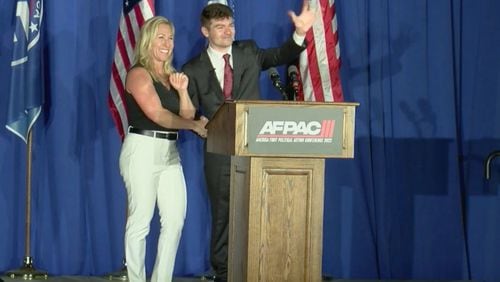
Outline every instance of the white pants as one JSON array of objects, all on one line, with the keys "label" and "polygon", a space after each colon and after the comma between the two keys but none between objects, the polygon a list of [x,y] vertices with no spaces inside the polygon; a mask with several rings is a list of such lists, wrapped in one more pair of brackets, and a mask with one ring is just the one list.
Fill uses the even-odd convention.
[{"label": "white pants", "polygon": [[130,282],[146,282],[145,265],[146,237],[149,232],[151,220],[154,214],[155,204],[158,205],[161,227],[158,243],[157,255],[152,275],[151,282],[166,282],[172,280],[175,259],[186,213],[186,184],[175,141],[161,139],[130,133],[126,137],[122,146],[120,157],[120,171],[124,180],[128,196],[128,215],[125,236],[125,253],[127,265],[128,277]]}]

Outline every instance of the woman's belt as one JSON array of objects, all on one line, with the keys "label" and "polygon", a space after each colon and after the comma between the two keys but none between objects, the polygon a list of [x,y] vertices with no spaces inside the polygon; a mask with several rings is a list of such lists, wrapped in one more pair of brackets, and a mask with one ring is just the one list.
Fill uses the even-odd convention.
[{"label": "woman's belt", "polygon": [[129,133],[133,133],[147,136],[156,138],[172,140],[177,140],[178,136],[179,135],[175,132],[166,132],[162,131],[148,130],[132,127],[129,128]]}]

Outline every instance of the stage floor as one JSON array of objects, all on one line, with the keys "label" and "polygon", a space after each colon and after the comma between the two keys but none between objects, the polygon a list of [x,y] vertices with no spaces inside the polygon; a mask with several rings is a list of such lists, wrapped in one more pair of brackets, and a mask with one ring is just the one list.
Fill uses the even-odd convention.
[{"label": "stage floor", "polygon": [[[60,276],[50,277],[50,275],[46,281],[50,282],[107,282],[112,281],[119,282],[128,280],[112,280],[102,277],[75,276]],[[334,279],[330,279],[332,278],[323,280],[323,281],[334,282],[481,282],[476,280],[472,281],[473,280],[370,280],[366,280]],[[173,279],[173,282],[195,282],[204,281],[208,282],[212,281],[205,278],[195,278],[197,277],[182,278],[178,277]],[[9,277],[0,277],[6,282],[23,282],[28,281],[21,278],[17,279],[13,279]],[[35,280],[38,281],[44,281],[46,280]]]},{"label": "stage floor", "polygon": [[[106,278],[100,277],[78,276],[57,276],[53,277],[49,276],[47,280],[31,280],[32,281],[36,281],[59,282],[111,282],[109,281],[119,282],[123,281],[124,282],[129,280],[110,280]],[[172,282],[185,282],[204,281],[209,282],[212,280],[208,280],[199,278],[194,278],[174,278]],[[20,278],[13,279],[5,276],[0,278],[5,282],[25,282],[30,280],[25,280]]]}]

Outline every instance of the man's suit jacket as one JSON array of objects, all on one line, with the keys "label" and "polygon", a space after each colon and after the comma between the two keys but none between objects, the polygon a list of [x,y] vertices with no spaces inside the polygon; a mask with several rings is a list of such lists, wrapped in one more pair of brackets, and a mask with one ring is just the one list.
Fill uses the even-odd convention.
[{"label": "man's suit jacket", "polygon": [[[267,49],[260,49],[253,40],[239,41],[234,42],[232,48],[233,70],[233,87],[232,98],[235,100],[255,100],[260,99],[259,84],[259,80],[260,72],[274,66],[292,63],[298,57],[300,53],[306,47],[297,45],[294,40],[291,38],[280,47]],[[188,90],[195,107],[199,109],[204,116],[211,119],[217,110],[224,102],[224,97],[206,49],[201,54],[187,62],[183,67],[183,72],[189,76],[189,85]]]}]

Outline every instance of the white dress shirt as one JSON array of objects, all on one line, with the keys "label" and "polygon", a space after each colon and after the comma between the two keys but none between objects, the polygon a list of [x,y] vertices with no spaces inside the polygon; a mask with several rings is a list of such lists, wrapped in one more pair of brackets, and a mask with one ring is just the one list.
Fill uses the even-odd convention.
[{"label": "white dress shirt", "polygon": [[[211,62],[220,85],[221,89],[223,89],[224,74],[224,70],[225,62],[223,58],[223,54],[230,54],[230,64],[233,69],[232,46],[224,53],[217,51],[209,45],[207,52]],[[297,45],[301,46],[305,40],[305,36],[299,36],[295,31],[293,34],[293,39]]]},{"label": "white dress shirt", "polygon": [[213,67],[219,83],[222,90],[223,88],[224,74],[224,70],[225,62],[223,56],[225,54],[230,54],[230,64],[232,68],[234,66],[233,65],[232,47],[230,47],[228,51],[223,53],[217,51],[211,47],[209,46],[207,50],[207,52]]}]

